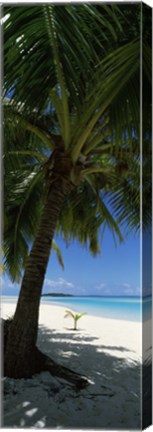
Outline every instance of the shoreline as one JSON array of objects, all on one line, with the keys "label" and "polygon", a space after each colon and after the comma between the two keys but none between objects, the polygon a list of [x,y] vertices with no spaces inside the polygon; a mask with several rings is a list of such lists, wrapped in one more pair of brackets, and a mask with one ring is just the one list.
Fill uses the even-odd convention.
[{"label": "shoreline", "polygon": [[[39,327],[40,329],[43,325],[51,331],[60,331],[62,336],[64,331],[66,335],[70,331],[75,334],[75,333],[80,335],[85,334],[99,340],[99,344],[105,341],[105,346],[108,343],[110,350],[111,346],[117,345],[116,355],[118,356],[120,352],[119,348],[123,344],[126,354],[126,346],[130,353],[130,359],[141,361],[142,355],[141,336],[142,338],[142,323],[137,321],[124,320],[105,317],[94,316],[89,314],[87,314],[78,321],[78,329],[76,332],[72,330],[73,325],[73,321],[72,317],[64,318],[66,306],[48,303],[48,302],[40,304],[39,315]],[[5,319],[12,316],[15,312],[16,302],[5,302],[3,301],[1,305],[1,317]]]},{"label": "shoreline", "polygon": [[[72,330],[73,322],[72,318],[64,318],[65,307],[41,303],[39,318],[39,327],[37,344],[40,349],[55,361],[87,377],[89,381],[89,386],[76,394],[76,389],[64,380],[51,376],[47,371],[26,380],[22,379],[15,380],[4,377],[4,427],[15,427],[54,428],[69,429],[73,428],[88,429],[102,428],[107,429],[123,429],[140,429],[140,397],[141,387],[140,383],[142,351],[142,324],[135,322],[113,320],[85,315],[78,322],[78,331]],[[14,313],[15,303],[2,302],[1,318],[6,318]]]},{"label": "shoreline", "polygon": [[[137,318],[133,319],[130,316],[130,319],[120,316],[114,316],[110,317],[104,314],[105,315],[98,314],[98,312],[95,308],[95,313],[92,313],[91,309],[89,313],[85,311],[88,317],[96,318],[100,318],[105,320],[120,321],[121,323],[128,322],[134,325],[136,323],[141,325],[142,321],[142,315],[143,317],[143,323],[150,321],[150,315],[145,317],[144,318],[144,314],[141,309],[140,319]],[[40,309],[42,305],[44,305],[53,307],[57,307],[65,309],[69,309],[75,312],[76,313],[78,312],[71,304],[69,305],[65,303],[65,305],[58,302],[58,299],[56,303],[55,297],[53,297],[54,301],[45,299],[47,298],[42,297],[40,303]],[[3,307],[3,304],[16,304],[18,299],[18,296],[5,296],[1,297],[1,307]],[[80,309],[80,313],[82,312]]]}]

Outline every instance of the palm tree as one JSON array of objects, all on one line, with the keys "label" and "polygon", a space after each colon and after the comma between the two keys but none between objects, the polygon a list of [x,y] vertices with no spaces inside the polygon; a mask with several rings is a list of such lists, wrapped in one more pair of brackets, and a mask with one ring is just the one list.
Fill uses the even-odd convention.
[{"label": "palm tree", "polygon": [[[98,251],[97,232],[107,224],[122,238],[118,225],[108,210],[105,199],[109,197],[120,223],[125,223],[130,229],[139,225],[139,71],[139,39],[131,40],[120,46],[112,44],[107,53],[103,49],[103,59],[98,54],[98,48],[102,46],[100,34],[104,36],[108,21],[107,14],[109,10],[112,19],[112,9],[104,9],[104,15],[95,8],[82,5],[79,11],[72,6],[57,7],[45,5],[40,7],[13,8],[7,7],[8,17],[6,24],[6,46],[4,58],[4,84],[7,94],[13,86],[13,98],[6,105],[6,122],[13,116],[14,132],[8,140],[10,148],[6,152],[6,161],[12,165],[14,156],[19,164],[10,170],[14,180],[14,188],[20,201],[14,208],[19,211],[15,227],[15,244],[15,253],[18,254],[18,243],[22,258],[22,264],[25,269],[16,310],[9,334],[5,358],[5,374],[14,377],[27,377],[42,369],[50,369],[52,373],[64,376],[81,386],[84,382],[76,374],[56,365],[36,348],[40,298],[54,234],[62,231],[66,240],[77,237],[84,243],[88,243],[93,251]],[[85,36],[89,27],[84,20],[86,10],[89,15],[94,12],[96,25],[96,39],[94,43],[90,34],[88,46]],[[5,254],[9,263],[10,244],[9,235],[10,226],[9,211],[13,203],[13,193],[7,208],[6,220],[7,232],[5,247]],[[32,220],[28,220],[30,229],[27,233],[27,224],[22,219],[32,195],[39,205],[31,207]],[[65,21],[63,25],[63,13],[68,21],[73,19],[75,39],[69,32]],[[32,230],[35,236],[28,258],[25,239],[27,234],[32,240]],[[132,193],[128,207],[125,201],[125,193]],[[79,38],[79,43],[74,46],[80,51],[72,53],[72,46]],[[17,139],[20,129],[24,138],[21,144]],[[26,160],[25,171],[20,171]],[[25,151],[24,139],[28,145]],[[49,52],[46,59],[42,55]],[[113,14],[115,21],[120,22]],[[43,19],[46,27],[41,24]],[[96,50],[92,49],[95,42]],[[7,181],[12,181],[9,175]],[[99,26],[96,20],[98,16]]]},{"label": "palm tree", "polygon": [[85,315],[87,314],[85,313],[75,313],[70,310],[66,310],[66,313],[64,317],[66,318],[67,317],[72,317],[74,321],[74,329],[76,332],[77,328],[77,323],[79,319]]},{"label": "palm tree", "polygon": [[[3,249],[5,260],[5,268],[13,282],[19,282],[21,278],[30,246],[34,240],[40,221],[44,201],[46,182],[46,168],[44,168],[47,162],[46,156],[40,142],[35,140],[30,141],[29,134],[25,136],[25,131],[18,122],[16,130],[13,122],[14,116],[7,105],[5,108],[5,123],[4,132],[5,138],[3,159],[4,159],[5,174],[4,183],[4,218],[5,222],[4,231],[4,242]],[[98,196],[98,189],[101,181],[112,191],[113,184],[115,177],[109,175],[106,171],[106,174],[92,179],[92,189],[89,181],[82,183],[74,190],[69,195],[60,214],[56,230],[57,234],[62,233],[66,242],[68,242],[77,236],[82,245],[88,245],[92,254],[100,253],[100,248],[97,235],[101,225],[103,224],[103,232],[106,225],[111,229],[113,235],[117,235],[121,242],[123,239],[118,225],[110,213],[103,199]],[[51,248],[53,248],[57,254],[61,266],[64,267],[62,256],[56,242],[52,240]],[[11,136],[11,150],[9,142]],[[13,142],[13,135],[15,138]]]}]

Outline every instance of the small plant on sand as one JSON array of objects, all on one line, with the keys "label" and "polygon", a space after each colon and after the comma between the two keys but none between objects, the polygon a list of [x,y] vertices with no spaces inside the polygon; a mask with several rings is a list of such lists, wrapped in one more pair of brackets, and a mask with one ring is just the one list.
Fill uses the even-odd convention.
[{"label": "small plant on sand", "polygon": [[74,326],[73,330],[77,330],[77,323],[80,318],[85,315],[87,314],[85,313],[75,313],[70,310],[66,310],[65,313],[66,311],[64,318],[72,316],[71,317],[73,318],[74,322]]}]

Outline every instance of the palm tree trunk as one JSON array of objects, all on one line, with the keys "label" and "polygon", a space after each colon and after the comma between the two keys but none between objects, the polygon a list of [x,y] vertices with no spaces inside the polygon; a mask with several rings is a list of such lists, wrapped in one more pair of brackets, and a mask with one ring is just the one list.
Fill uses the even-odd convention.
[{"label": "palm tree trunk", "polygon": [[74,330],[77,330],[77,320],[78,319],[74,318]]},{"label": "palm tree trunk", "polygon": [[[45,356],[36,347],[39,313],[39,307],[42,289],[51,249],[51,244],[54,234],[59,214],[64,203],[65,198],[71,190],[72,186],[70,179],[70,170],[63,171],[63,165],[59,166],[59,158],[58,160],[58,168],[54,162],[55,167],[52,175],[45,202],[40,224],[36,238],[29,256],[27,262],[22,282],[21,289],[14,317],[9,331],[6,348],[4,362],[4,371],[7,376],[16,378],[25,377],[29,377],[38,372],[42,369],[46,369],[47,364],[49,369],[53,372],[57,371],[57,375],[64,374],[60,369],[59,364],[57,368],[50,359],[50,365],[47,356],[45,365]],[[77,381],[76,374],[71,371],[71,382]]]},{"label": "palm tree trunk", "polygon": [[52,170],[51,180],[47,179],[48,183],[46,198],[37,235],[27,261],[26,267],[22,282],[21,289],[14,317],[9,330],[6,346],[4,360],[4,372],[6,376],[17,378],[27,378],[43,370],[49,370],[53,375],[57,375],[68,380],[78,388],[82,388],[87,384],[87,380],[79,375],[75,372],[56,363],[47,356],[39,351],[36,346],[37,338],[39,314],[39,307],[42,289],[50,253],[51,246],[59,214],[62,208],[65,198],[70,192],[73,186],[70,179],[71,165],[71,161],[66,160],[58,156],[54,161],[54,170]]},{"label": "palm tree trunk", "polygon": [[[70,189],[70,181],[66,178],[57,178],[51,186],[46,198],[46,200],[42,214],[41,221],[35,241],[34,241],[32,249],[28,258],[22,282],[20,293],[14,318],[10,329],[6,352],[6,371],[9,376],[18,376],[23,374],[23,367],[25,367],[25,359],[33,350],[36,344],[38,324],[39,306],[43,284],[51,249],[51,245],[59,213],[63,205],[65,197],[68,193]],[[26,369],[28,374],[28,364],[26,364]]]}]

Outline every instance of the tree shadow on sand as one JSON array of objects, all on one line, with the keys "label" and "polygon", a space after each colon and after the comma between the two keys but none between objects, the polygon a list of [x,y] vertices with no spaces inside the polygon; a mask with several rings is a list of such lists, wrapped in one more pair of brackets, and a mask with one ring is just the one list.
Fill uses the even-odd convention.
[{"label": "tree shadow on sand", "polygon": [[[17,393],[6,395],[6,400],[4,406],[4,414],[3,427],[9,427],[67,428],[72,428],[81,429],[85,428],[92,429],[106,428],[111,429],[141,429],[141,411],[140,398],[141,386],[140,382],[141,372],[140,362],[130,361],[130,354],[125,347],[112,347],[104,345],[99,346],[97,343],[97,337],[92,337],[76,332],[66,332],[51,330],[41,325],[39,329],[38,344],[39,348],[53,359],[61,364],[74,370],[78,373],[85,375],[89,380],[88,388],[78,391],[71,385],[62,379],[55,378],[60,387],[52,388],[49,380],[44,382],[43,377],[37,376],[30,380],[13,380],[22,382],[21,389],[17,385]],[[149,419],[151,419],[151,393],[147,392],[147,400],[144,404],[143,414]],[[149,365],[145,372],[146,380],[150,380]],[[120,358],[112,354],[113,350],[120,350]],[[127,354],[125,359],[126,350]]]}]

